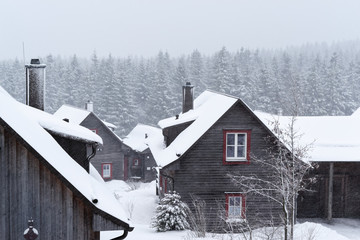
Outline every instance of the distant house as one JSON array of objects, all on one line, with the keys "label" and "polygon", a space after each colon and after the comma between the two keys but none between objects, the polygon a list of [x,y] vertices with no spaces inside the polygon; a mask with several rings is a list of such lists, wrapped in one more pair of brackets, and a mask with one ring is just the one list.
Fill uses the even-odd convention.
[{"label": "distant house", "polygon": [[227,224],[233,222],[242,222],[245,220],[254,226],[260,219],[263,224],[276,224],[280,222],[281,208],[268,198],[243,192],[242,189],[233,184],[227,174],[248,175],[255,173],[266,176],[272,174],[271,170],[253,160],[253,155],[267,160],[268,156],[264,150],[274,146],[265,139],[269,136],[273,136],[272,132],[267,127],[241,99],[211,91],[205,91],[193,101],[192,86],[188,83],[183,89],[183,111],[179,115],[159,121],[159,125],[162,129],[164,139],[150,143],[150,147],[160,169],[159,181],[159,191],[160,195],[172,190],[177,191],[191,208],[193,199],[199,199],[205,201],[206,205],[204,212],[206,219],[207,230],[220,232],[227,228]]},{"label": "distant house", "polygon": [[95,157],[91,159],[91,162],[101,175],[105,181],[116,179],[119,180],[124,180],[125,169],[124,160],[124,153],[129,147],[125,146],[122,141],[114,132],[116,126],[113,125],[102,120],[93,113],[93,106],[92,102],[86,102],[86,109],[83,109],[68,105],[61,106],[54,114],[55,117],[66,120],[71,123],[80,125],[85,127],[97,134],[102,138],[104,143],[102,148],[96,153]]},{"label": "distant house", "polygon": [[132,228],[129,224],[125,213],[114,197],[106,188],[103,181],[96,171],[88,161],[93,156],[94,152],[88,152],[88,147],[102,144],[102,139],[97,135],[83,127],[57,119],[53,116],[42,111],[22,104],[13,99],[5,90],[0,87],[0,189],[0,234],[2,239],[23,239],[24,230],[28,228],[28,219],[34,219],[34,226],[39,232],[39,239],[74,239],[95,240],[100,239],[100,231],[113,230],[124,230],[123,239]]},{"label": "distant house", "polygon": [[155,139],[162,141],[162,133],[161,129],[154,127],[142,124],[138,124],[123,140],[124,144],[130,147],[125,153],[124,160],[125,158],[124,177],[125,180],[133,180],[138,181],[149,182],[156,179],[156,172],[155,167],[157,166],[148,144]]},{"label": "distant house", "polygon": [[[360,212],[360,123],[360,108],[350,116],[302,116],[296,117],[295,128],[303,135],[299,143],[304,145],[305,143],[313,142],[311,150],[309,152],[309,160],[318,164],[318,167],[311,171],[308,177],[315,177],[317,181],[308,187],[313,191],[300,192],[298,199],[298,217],[311,218],[326,218],[330,220],[333,218],[360,218]],[[268,114],[256,112],[257,115],[265,122],[274,118]],[[290,118],[285,116],[276,116],[282,126],[288,124]]]}]

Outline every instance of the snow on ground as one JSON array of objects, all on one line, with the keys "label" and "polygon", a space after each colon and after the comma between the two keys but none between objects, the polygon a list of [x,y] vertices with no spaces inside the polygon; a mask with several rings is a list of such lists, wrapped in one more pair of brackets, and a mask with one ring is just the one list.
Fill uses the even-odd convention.
[{"label": "snow on ground", "polygon": [[[127,183],[118,180],[114,180],[106,183],[108,187],[113,193],[123,207],[130,218],[135,229],[129,233],[126,239],[131,240],[145,239],[148,240],[240,240],[247,239],[241,234],[216,234],[208,233],[205,238],[196,238],[193,232],[189,231],[174,231],[159,233],[150,227],[150,223],[159,198],[155,195],[155,182],[149,183]],[[295,225],[295,240],[360,240],[360,219],[334,219],[333,224],[328,224],[325,220],[317,219],[299,219],[299,223]],[[122,231],[109,231],[105,232],[101,232],[101,240],[107,240],[122,235]],[[253,240],[263,240],[266,232],[271,230],[264,228],[255,231]],[[273,239],[281,239],[279,236]]]}]

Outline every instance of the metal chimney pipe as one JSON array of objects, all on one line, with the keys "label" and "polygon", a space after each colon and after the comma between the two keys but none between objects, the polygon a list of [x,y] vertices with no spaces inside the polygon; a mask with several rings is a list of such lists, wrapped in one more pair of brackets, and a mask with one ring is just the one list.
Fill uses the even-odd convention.
[{"label": "metal chimney pipe", "polygon": [[89,100],[85,103],[85,109],[88,111],[93,112],[93,102]]},{"label": "metal chimney pipe", "polygon": [[186,82],[185,86],[182,87],[183,93],[183,104],[182,113],[184,113],[188,111],[193,109],[194,107],[193,101],[194,101],[193,89],[194,85],[193,87],[190,82]]},{"label": "metal chimney pipe", "polygon": [[26,70],[26,104],[35,108],[39,109],[43,111],[44,110],[45,80],[45,72],[46,64],[40,64],[40,60],[38,59],[31,59],[31,60],[30,64],[26,64],[25,66]]}]

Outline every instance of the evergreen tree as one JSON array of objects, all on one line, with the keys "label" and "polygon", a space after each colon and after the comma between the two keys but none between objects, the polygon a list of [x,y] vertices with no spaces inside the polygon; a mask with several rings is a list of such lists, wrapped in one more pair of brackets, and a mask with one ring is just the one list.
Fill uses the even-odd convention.
[{"label": "evergreen tree", "polygon": [[180,195],[174,191],[174,192],[166,194],[164,196],[160,201],[156,209],[156,215],[152,221],[152,227],[157,229],[157,231],[161,232],[175,230],[180,230],[189,229],[190,226],[187,220],[187,217],[190,212],[189,208],[185,203],[181,201]]}]

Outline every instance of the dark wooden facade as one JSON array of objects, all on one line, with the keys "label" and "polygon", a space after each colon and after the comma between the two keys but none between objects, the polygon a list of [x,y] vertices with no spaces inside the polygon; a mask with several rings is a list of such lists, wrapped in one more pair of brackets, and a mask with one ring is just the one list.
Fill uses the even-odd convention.
[{"label": "dark wooden facade", "polygon": [[150,182],[156,179],[156,172],[154,167],[156,167],[156,163],[153,156],[151,152],[148,148],[142,152],[138,152],[126,146],[124,150],[124,181],[135,181]]},{"label": "dark wooden facade", "polygon": [[103,145],[96,154],[94,158],[91,159],[91,162],[102,176],[102,164],[106,163],[111,164],[111,169],[112,173],[110,178],[104,178],[105,182],[106,181],[114,179],[120,180],[124,180],[124,157],[123,144],[120,138],[99,119],[94,113],[90,112],[88,116],[82,121],[80,125],[85,127],[94,131],[101,137],[103,141]]},{"label": "dark wooden facade", "polygon": [[[205,201],[206,205],[205,213],[207,221],[207,231],[221,232],[226,228],[225,223],[226,193],[243,193],[241,188],[234,186],[227,174],[250,175],[254,173],[265,179],[272,174],[271,170],[252,161],[236,164],[224,164],[223,159],[224,155],[224,131],[231,130],[245,130],[250,132],[251,136],[250,148],[251,156],[266,159],[265,150],[272,146],[265,139],[269,136],[270,132],[239,99],[201,138],[176,161],[168,165],[161,170],[160,181],[161,192],[172,190],[177,191],[188,205],[192,207],[192,195],[200,199]],[[249,194],[245,196],[245,212],[246,220],[252,225],[276,224],[280,222],[281,207],[267,198],[256,195]]]},{"label": "dark wooden facade", "polygon": [[34,226],[39,232],[38,240],[47,239],[73,239],[96,240],[100,239],[100,231],[111,230],[120,230],[129,229],[128,225],[120,220],[104,212],[97,208],[76,189],[55,169],[44,159],[27,143],[4,122],[0,119],[0,207],[0,233],[1,239],[23,239],[24,230],[28,227],[27,222],[30,218],[34,220]]},{"label": "dark wooden facade", "polygon": [[[333,162],[333,176],[332,211],[332,217],[337,218],[360,218],[360,162]],[[320,162],[318,167],[309,173],[309,177],[315,177],[316,182],[309,186],[309,191],[299,193],[298,202],[298,217],[303,218],[328,218],[329,202],[329,180],[330,162]]]}]

